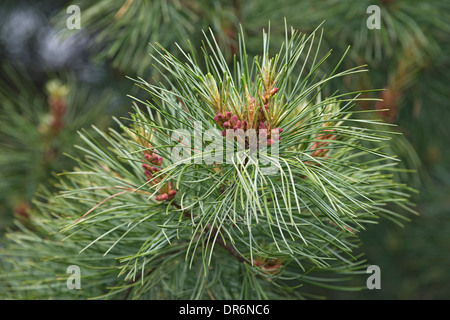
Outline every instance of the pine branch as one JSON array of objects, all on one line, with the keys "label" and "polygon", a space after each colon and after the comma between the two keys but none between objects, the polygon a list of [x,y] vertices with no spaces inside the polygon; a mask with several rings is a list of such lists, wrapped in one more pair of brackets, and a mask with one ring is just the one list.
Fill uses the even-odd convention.
[{"label": "pine branch", "polygon": [[[211,238],[216,238],[217,233],[219,232],[220,236],[217,237],[217,241],[222,247],[239,261],[239,262],[244,263],[248,263],[248,261],[238,252],[230,245],[225,243],[219,230],[216,226],[214,226],[207,224],[204,228],[203,232],[205,236],[209,234],[210,239]],[[174,202],[169,203],[179,210],[183,212],[183,216],[187,218],[192,219],[193,215],[188,210],[184,210],[180,205]]]},{"label": "pine branch", "polygon": [[[94,292],[96,297],[155,298],[282,298],[303,293],[292,288],[306,283],[329,286],[327,277],[319,274],[329,272],[334,278],[360,270],[363,265],[354,252],[360,245],[358,234],[382,215],[399,222],[405,218],[412,189],[394,180],[397,159],[384,151],[390,134],[389,125],[363,116],[367,113],[355,111],[354,106],[364,91],[323,95],[324,89],[331,82],[367,71],[362,66],[341,71],[343,58],[326,73],[322,69],[330,54],[321,55],[322,32],[318,30],[306,36],[286,27],[284,41],[277,54],[271,55],[271,31],[263,31],[261,55],[251,59],[247,55],[244,33],[239,34],[240,46],[235,60],[230,66],[213,32],[204,35],[204,68],[197,63],[198,57],[181,49],[179,57],[156,45],[154,59],[161,73],[162,83],[150,83],[141,78],[134,81],[146,98],[133,97],[134,108],[127,125],[116,119],[122,131],[110,130],[106,133],[94,127],[95,136],[86,131],[79,134],[83,144],[77,147],[85,156],[77,161],[76,170],[59,177],[59,195],[44,194],[43,200],[37,202],[36,225],[46,231],[47,243],[29,242],[18,233],[16,239],[38,254],[29,254],[34,263],[47,271],[60,266],[71,253],[75,263],[105,274],[104,283]],[[234,152],[217,156],[213,141],[231,145]],[[56,244],[61,245],[62,255],[48,263],[46,256]],[[256,133],[259,139],[253,139],[249,133]]]}]

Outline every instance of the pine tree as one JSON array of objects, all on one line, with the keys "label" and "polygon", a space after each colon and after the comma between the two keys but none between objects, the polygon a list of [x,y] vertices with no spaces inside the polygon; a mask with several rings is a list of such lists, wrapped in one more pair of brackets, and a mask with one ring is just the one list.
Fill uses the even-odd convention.
[{"label": "pine tree", "polygon": [[[233,54],[238,54],[240,29],[246,36],[245,46],[248,56],[261,55],[260,33],[271,20],[269,56],[274,57],[285,40],[283,18],[303,32],[312,33],[323,20],[324,31],[316,57],[328,56],[318,67],[319,76],[327,75],[339,62],[342,70],[365,64],[369,72],[356,72],[348,76],[334,78],[321,87],[314,104],[336,92],[359,92],[359,98],[353,100],[356,110],[367,110],[352,115],[377,121],[356,123],[380,131],[389,131],[389,140],[382,141],[383,153],[398,158],[394,179],[421,189],[420,198],[414,196],[420,213],[407,228],[399,228],[385,219],[365,227],[369,229],[359,233],[362,243],[357,242],[352,251],[357,257],[362,251],[370,263],[381,266],[383,277],[383,290],[360,290],[353,294],[326,290],[317,292],[332,297],[375,298],[448,298],[448,254],[447,196],[449,189],[447,140],[450,135],[445,120],[448,113],[448,31],[448,1],[439,0],[425,1],[400,0],[390,1],[305,1],[285,0],[268,2],[260,1],[114,1],[93,1],[51,2],[46,1],[20,2],[53,10],[60,6],[61,12],[53,18],[56,30],[66,31],[67,5],[80,5],[82,14],[82,29],[65,32],[70,41],[79,36],[77,45],[91,43],[91,58],[100,68],[109,69],[108,93],[97,96],[95,88],[58,72],[62,85],[69,85],[68,109],[82,111],[72,118],[54,141],[58,146],[49,166],[40,167],[43,144],[38,126],[50,118],[45,85],[34,86],[21,75],[31,74],[36,81],[35,62],[25,70],[6,69],[8,61],[3,61],[0,90],[0,139],[1,143],[0,164],[0,228],[4,227],[15,206],[18,223],[2,245],[7,246],[8,257],[0,255],[2,273],[1,290],[8,288],[1,297],[71,297],[102,296],[105,287],[117,285],[117,273],[111,269],[118,264],[111,251],[103,258],[110,245],[102,247],[101,238],[79,256],[80,245],[64,241],[66,247],[59,247],[67,233],[59,234],[70,222],[59,219],[56,223],[52,211],[62,216],[63,201],[56,204],[54,190],[75,188],[70,177],[53,185],[52,172],[71,171],[75,160],[62,155],[68,153],[77,158],[85,152],[86,141],[81,149],[73,150],[73,144],[80,144],[77,129],[95,124],[101,129],[84,135],[102,135],[104,126],[96,121],[101,118],[81,110],[111,110],[111,105],[117,105],[117,95],[131,94],[136,100],[139,115],[148,113],[144,102],[153,97],[145,90],[135,90],[147,82],[154,85],[172,76],[162,69],[162,74],[153,66],[156,62],[148,54],[160,55],[148,43],[158,43],[181,61],[187,62],[178,46],[201,57],[202,30],[212,29],[229,68],[233,70]],[[82,268],[85,277],[103,282],[88,292],[68,291],[65,282],[68,263],[80,265],[96,265],[100,270]],[[367,29],[366,21],[369,16],[366,10],[372,4],[381,8],[381,29]],[[74,204],[73,211],[66,216],[75,220],[113,193],[99,195],[81,210]],[[0,26],[0,43],[4,44],[7,29],[6,10],[0,10],[0,17],[5,23]],[[310,152],[316,155],[334,153],[320,148],[336,140],[325,143],[319,139],[313,143],[320,149]],[[120,88],[116,82],[123,76],[143,77],[133,89],[133,81],[122,81]],[[369,150],[380,147],[379,141],[360,141]],[[80,237],[95,240],[91,228]],[[33,227],[22,219],[22,215],[34,217]],[[195,61],[201,70],[208,70],[202,58]],[[361,285],[364,281],[354,280],[359,271],[353,270],[352,284]],[[90,216],[112,201],[108,200],[86,216]],[[1,7],[16,6],[16,1],[6,1]],[[313,65],[311,60],[304,65],[306,74]],[[26,273],[16,273],[8,280],[14,267]],[[309,286],[304,282],[300,291],[303,296]],[[139,170],[144,176],[152,173],[143,168]],[[131,288],[122,297],[133,297]],[[379,124],[380,118],[394,125]],[[363,265],[354,265],[365,275]],[[42,183],[41,190],[35,195],[35,188]],[[321,285],[336,284],[329,279]],[[4,50],[0,50],[0,58],[4,60]],[[165,197],[162,191],[153,197]],[[124,251],[117,251],[117,257],[123,256]],[[87,290],[88,283],[83,280],[83,288]]]},{"label": "pine tree", "polygon": [[[83,144],[78,148],[84,153],[73,172],[64,174],[57,182],[60,191],[55,195],[43,188],[35,201],[36,209],[25,223],[19,223],[20,231],[7,234],[11,242],[4,252],[2,269],[15,271],[0,278],[5,298],[89,297],[131,299],[270,299],[309,297],[302,285],[317,285],[337,289],[342,276],[364,271],[364,260],[355,253],[360,245],[358,234],[368,225],[384,217],[400,222],[406,220],[411,189],[395,180],[397,159],[383,152],[392,133],[387,124],[353,107],[367,91],[337,92],[324,97],[324,89],[335,79],[350,77],[366,71],[362,66],[342,70],[340,63],[326,71],[321,67],[331,53],[320,55],[322,31],[304,34],[286,27],[284,41],[275,55],[270,54],[271,31],[263,32],[261,55],[253,58],[247,55],[245,35],[240,32],[236,57],[230,68],[213,33],[205,33],[203,56],[180,49],[180,59],[158,45],[153,56],[163,81],[154,84],[142,78],[133,80],[146,98],[133,97],[134,111],[128,119],[117,120],[122,130],[96,131],[98,139],[87,132],[80,133]],[[74,264],[81,268],[81,290],[68,290],[66,268]]]}]

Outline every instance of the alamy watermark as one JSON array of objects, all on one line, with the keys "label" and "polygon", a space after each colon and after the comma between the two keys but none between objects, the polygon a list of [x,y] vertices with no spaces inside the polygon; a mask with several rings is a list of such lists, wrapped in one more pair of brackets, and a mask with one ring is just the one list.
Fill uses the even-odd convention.
[{"label": "alamy watermark", "polygon": [[186,129],[175,130],[170,138],[177,144],[172,148],[171,155],[172,163],[183,165],[188,163],[195,164],[205,163],[206,165],[221,164],[246,164],[251,162],[259,165],[262,174],[267,175],[272,175],[278,173],[279,163],[278,159],[279,153],[279,129],[274,129],[270,130],[264,129],[249,129],[245,130],[241,129],[228,129],[221,132],[215,128],[210,128],[203,133],[201,121],[196,121],[194,125],[194,131],[193,133]]},{"label": "alamy watermark", "polygon": [[379,6],[375,5],[371,5],[367,8],[366,13],[368,14],[372,14],[367,18],[366,22],[366,25],[368,29],[381,29],[381,11]]},{"label": "alamy watermark", "polygon": [[67,18],[66,23],[66,25],[69,30],[76,29],[81,29],[81,11],[79,6],[77,5],[71,5],[67,8],[66,13],[68,14],[72,14]]},{"label": "alamy watermark", "polygon": [[76,289],[81,289],[81,270],[79,266],[75,265],[70,265],[69,267],[68,265],[66,272],[67,274],[71,274],[66,281],[66,284],[67,288],[71,290]]},{"label": "alamy watermark", "polygon": [[371,290],[374,289],[381,289],[381,271],[379,266],[375,265],[371,265],[367,267],[366,273],[371,273],[366,282],[366,284],[367,288]]}]

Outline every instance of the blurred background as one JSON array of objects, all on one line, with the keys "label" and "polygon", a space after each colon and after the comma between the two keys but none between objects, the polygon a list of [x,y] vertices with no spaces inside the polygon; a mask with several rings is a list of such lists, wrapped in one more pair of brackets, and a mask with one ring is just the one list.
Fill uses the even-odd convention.
[{"label": "blurred background", "polygon": [[[158,81],[158,74],[152,64],[150,43],[158,43],[177,55],[176,41],[181,48],[189,49],[188,38],[194,51],[199,54],[203,30],[212,29],[230,62],[238,47],[237,35],[241,27],[247,38],[248,54],[259,54],[262,45],[261,31],[270,25],[272,49],[277,50],[284,39],[285,17],[288,25],[309,34],[323,22],[322,52],[334,51],[323,67],[332,68],[350,46],[343,64],[348,68],[365,64],[371,72],[333,84],[331,91],[338,89],[352,91],[368,89],[387,89],[374,96],[384,100],[355,106],[361,109],[389,109],[378,114],[386,121],[398,126],[394,129],[404,135],[392,141],[391,149],[398,154],[403,166],[416,172],[407,172],[399,178],[419,191],[414,197],[419,216],[410,216],[411,221],[402,227],[386,220],[371,226],[362,235],[363,245],[360,249],[370,264],[378,265],[381,270],[381,290],[365,290],[358,292],[334,291],[326,294],[333,299],[450,299],[450,162],[448,145],[450,138],[449,73],[450,51],[450,2],[446,0],[419,1],[415,0],[352,1],[338,0],[217,1],[197,0],[149,0],[5,1],[0,3],[0,238],[10,228],[14,228],[13,220],[26,217],[36,190],[40,185],[51,190],[55,174],[71,169],[74,163],[68,155],[77,156],[78,129],[90,130],[92,124],[102,129],[115,125],[111,118],[126,116],[131,109],[128,94],[139,95],[127,77]],[[81,29],[68,30],[67,21],[73,13],[66,10],[71,4],[80,7]],[[369,29],[366,22],[374,13],[366,10],[371,4],[380,7],[380,29]]]}]

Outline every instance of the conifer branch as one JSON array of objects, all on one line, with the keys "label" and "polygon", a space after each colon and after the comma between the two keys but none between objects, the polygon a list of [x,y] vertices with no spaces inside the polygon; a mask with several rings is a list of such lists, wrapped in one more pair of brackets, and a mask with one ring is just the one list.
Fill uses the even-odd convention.
[{"label": "conifer branch", "polygon": [[[382,215],[398,222],[405,218],[412,189],[394,180],[397,158],[383,151],[392,133],[387,125],[354,108],[365,91],[325,95],[327,86],[334,81],[366,72],[365,67],[353,67],[342,71],[343,58],[330,68],[325,64],[331,53],[321,56],[322,32],[317,30],[306,36],[286,26],[284,43],[274,55],[271,48],[271,30],[263,31],[261,53],[253,58],[248,57],[243,30],[240,35],[235,59],[229,64],[214,32],[205,33],[202,65],[194,53],[181,50],[177,56],[161,46],[155,45],[153,58],[161,82],[151,82],[143,77],[133,80],[145,98],[132,96],[134,112],[123,122],[116,119],[120,130],[81,132],[79,149],[85,156],[79,159],[73,172],[64,174],[58,181],[61,192],[57,196],[44,191],[41,201],[37,201],[35,228],[41,230],[49,240],[28,243],[40,256],[50,270],[60,267],[70,256],[74,264],[88,266],[94,277],[105,277],[100,290],[92,291],[99,297],[166,298],[284,298],[294,287],[307,283],[320,285],[328,281],[327,277],[310,274],[311,269],[337,276],[361,270],[363,264],[354,253],[360,244],[358,236],[368,223],[375,223]],[[131,15],[142,3],[126,1],[115,13],[128,3],[128,8],[117,22]],[[62,252],[53,259],[47,259],[56,243]],[[30,234],[25,229],[25,236],[18,234],[14,239],[21,244]],[[232,152],[220,154],[218,146],[229,146]]]}]

